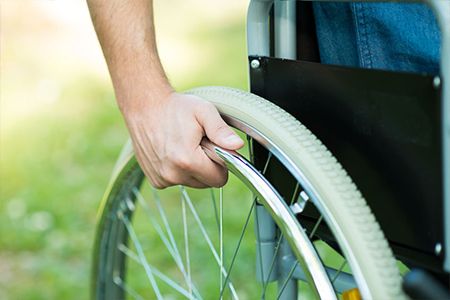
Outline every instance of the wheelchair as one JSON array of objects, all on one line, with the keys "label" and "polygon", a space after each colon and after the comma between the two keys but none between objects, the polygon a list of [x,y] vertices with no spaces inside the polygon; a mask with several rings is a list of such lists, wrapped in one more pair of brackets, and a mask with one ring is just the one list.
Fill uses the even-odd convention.
[{"label": "wheelchair", "polygon": [[311,15],[311,3],[298,1],[251,0],[248,13],[248,41],[250,93],[223,87],[202,87],[187,92],[204,98],[214,103],[228,124],[247,137],[247,144],[241,152],[231,152],[212,145],[205,145],[205,151],[230,171],[229,183],[221,189],[197,190],[180,186],[160,191],[147,184],[129,143],[125,145],[117,163],[100,208],[92,271],[92,298],[97,299],[295,299],[447,299],[449,295],[450,247],[450,50],[450,2],[445,0],[426,0],[436,15],[441,28],[442,44],[441,75],[437,76],[325,65],[320,63]]}]

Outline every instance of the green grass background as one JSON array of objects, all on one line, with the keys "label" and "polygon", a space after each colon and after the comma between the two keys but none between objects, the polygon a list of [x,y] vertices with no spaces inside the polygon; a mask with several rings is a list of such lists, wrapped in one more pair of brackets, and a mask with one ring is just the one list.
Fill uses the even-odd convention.
[{"label": "green grass background", "polygon": [[[86,299],[88,295],[91,255],[97,209],[118,153],[127,136],[126,130],[117,108],[106,68],[89,17],[85,1],[51,1],[21,0],[17,1],[2,1],[1,22],[0,197],[0,299]],[[158,38],[162,60],[173,85],[179,90],[205,85],[222,85],[246,89],[245,13],[247,1],[235,0],[225,1],[207,0],[155,0]]]}]

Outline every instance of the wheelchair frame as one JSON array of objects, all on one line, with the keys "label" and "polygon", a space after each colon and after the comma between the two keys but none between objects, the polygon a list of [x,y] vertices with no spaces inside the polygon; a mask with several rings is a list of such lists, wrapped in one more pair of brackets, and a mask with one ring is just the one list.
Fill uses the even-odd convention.
[{"label": "wheelchair frame", "polygon": [[[265,57],[270,57],[270,38],[269,22],[272,5],[274,9],[274,50],[276,58],[289,59],[295,60],[297,57],[297,31],[296,0],[251,0],[248,11],[247,28],[247,36],[248,56]],[[441,32],[441,43],[440,76],[435,77],[433,83],[436,85],[441,85],[442,90],[441,99],[441,112],[442,120],[441,127],[442,149],[443,207],[444,210],[443,217],[444,246],[443,244],[444,258],[443,269],[450,273],[450,83],[450,1],[444,0],[425,0],[418,2],[423,2],[430,6],[434,12],[438,22]],[[269,228],[276,225],[272,221],[267,218],[263,225]],[[259,61],[253,59],[250,63],[251,68],[258,67]],[[366,1],[369,2],[387,2],[385,1]],[[352,2],[345,0],[337,0],[343,2]],[[413,2],[411,1],[398,1],[401,2]],[[321,0],[325,2],[330,0]]]}]

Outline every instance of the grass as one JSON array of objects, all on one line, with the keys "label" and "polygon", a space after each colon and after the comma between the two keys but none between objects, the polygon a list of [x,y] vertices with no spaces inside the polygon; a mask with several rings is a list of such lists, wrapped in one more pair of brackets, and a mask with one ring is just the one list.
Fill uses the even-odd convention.
[{"label": "grass", "polygon": [[[88,295],[91,256],[97,209],[120,149],[127,138],[126,130],[115,103],[113,93],[87,13],[84,2],[67,7],[54,1],[44,2],[23,1],[2,3],[2,15],[0,167],[0,299],[87,299]],[[203,85],[221,85],[246,88],[245,32],[242,13],[210,26],[198,26],[205,20],[200,14],[181,30],[175,31],[176,23],[161,29],[161,47],[167,49],[175,45],[177,49],[187,49],[181,53],[169,54],[161,53],[172,82],[178,90]],[[83,21],[67,25],[67,18],[59,16],[68,8]],[[176,64],[177,59],[189,61],[188,65],[181,67]],[[161,11],[167,11],[174,3],[161,4]],[[184,21],[182,11],[170,17]],[[48,11],[57,11],[58,18],[49,17]],[[195,14],[195,7],[188,8],[187,14]]]},{"label": "grass", "polygon": [[50,299],[75,297],[75,290],[86,292],[86,287],[96,210],[117,153],[126,137],[125,130],[119,121],[119,115],[111,105],[112,95],[107,89],[93,83],[87,86],[85,80],[76,80],[63,89],[62,93],[68,96],[56,105],[67,106],[77,103],[73,91],[83,91],[97,98],[98,104],[87,111],[80,107],[72,106],[71,110],[63,114],[44,113],[29,119],[4,137],[2,150],[0,179],[2,183],[0,209],[3,216],[0,220],[0,262],[2,269],[13,276],[4,287],[13,299]]}]

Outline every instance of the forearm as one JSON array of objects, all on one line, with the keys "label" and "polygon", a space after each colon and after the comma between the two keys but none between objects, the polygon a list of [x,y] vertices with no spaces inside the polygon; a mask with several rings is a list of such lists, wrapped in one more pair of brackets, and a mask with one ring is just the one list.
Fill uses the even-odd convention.
[{"label": "forearm", "polygon": [[158,56],[156,45],[153,18],[152,0],[87,0],[91,15],[109,70],[113,83],[117,100],[122,111],[133,110],[139,110],[144,101],[155,101],[168,95],[172,89],[166,77]]}]

